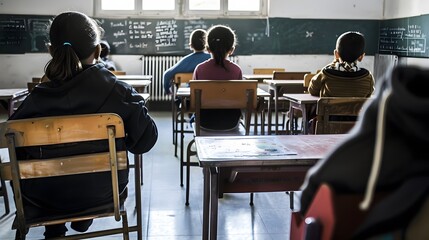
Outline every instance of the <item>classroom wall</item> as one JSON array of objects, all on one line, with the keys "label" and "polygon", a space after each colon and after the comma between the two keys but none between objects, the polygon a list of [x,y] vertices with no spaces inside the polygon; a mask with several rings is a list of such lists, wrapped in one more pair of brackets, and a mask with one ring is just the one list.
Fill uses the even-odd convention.
[{"label": "classroom wall", "polygon": [[[316,1],[312,0],[269,0],[269,17],[275,17],[340,19],[380,19],[429,13],[429,4],[422,0],[411,0],[407,1],[395,0],[345,0],[341,1],[333,0]],[[25,87],[27,82],[34,76],[41,76],[46,63],[50,58],[48,54],[29,53],[25,54],[13,55],[4,54],[0,55],[0,87]],[[261,55],[239,56],[239,63],[242,67],[244,73],[251,73],[254,67],[283,67],[290,71],[314,71],[321,68],[332,60],[332,54],[325,55]],[[91,16],[94,11],[93,0],[75,0],[71,1],[61,0],[38,0],[36,5],[33,0],[0,0],[0,14],[34,14],[49,15],[68,10],[74,10],[83,12]],[[118,67],[130,74],[140,74],[142,70],[141,63],[137,55],[115,55],[111,58],[117,62]],[[374,56],[366,56],[361,66],[373,71]],[[427,62],[427,59],[407,59],[408,62]]]}]

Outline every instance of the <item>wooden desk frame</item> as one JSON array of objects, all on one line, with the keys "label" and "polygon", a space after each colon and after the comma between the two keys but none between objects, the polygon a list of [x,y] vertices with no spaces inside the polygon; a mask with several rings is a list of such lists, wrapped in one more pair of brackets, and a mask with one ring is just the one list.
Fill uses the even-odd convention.
[{"label": "wooden desk frame", "polygon": [[[204,182],[203,185],[203,221],[202,240],[213,240],[217,239],[218,206],[218,197],[229,183],[224,181],[220,178],[225,170],[237,169],[243,171],[249,170],[259,174],[259,177],[266,180],[273,179],[273,174],[289,171],[289,174],[295,172],[296,177],[276,185],[267,181],[260,181],[260,185],[251,184],[244,188],[239,186],[229,188],[228,192],[256,192],[279,191],[293,191],[298,190],[304,179],[307,170],[315,164],[320,159],[326,156],[326,154],[347,136],[345,133],[338,135],[292,135],[270,136],[251,136],[229,137],[196,137],[195,140],[199,164],[203,169]],[[219,156],[213,156],[207,155],[200,149],[206,149],[204,143],[206,141],[216,140],[235,139],[241,142],[245,142],[251,139],[273,140],[280,143],[289,149],[296,152],[296,155],[283,155],[256,157],[244,157],[239,152],[236,158],[219,158]],[[277,176],[286,176],[287,179],[287,174],[277,174]],[[280,181],[273,181],[277,183]]]}]

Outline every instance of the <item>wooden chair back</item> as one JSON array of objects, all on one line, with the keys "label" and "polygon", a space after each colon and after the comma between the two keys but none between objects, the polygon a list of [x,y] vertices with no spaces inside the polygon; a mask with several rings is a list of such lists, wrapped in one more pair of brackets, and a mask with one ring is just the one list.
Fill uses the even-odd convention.
[{"label": "wooden chair back", "polygon": [[285,71],[285,69],[283,68],[254,68],[253,70],[253,74],[273,74],[273,72],[278,71]]},{"label": "wooden chair back", "polygon": [[[24,240],[28,228],[32,227],[62,223],[109,216],[114,216],[116,221],[122,220],[123,228],[112,229],[96,232],[96,236],[124,233],[124,237],[128,235],[127,214],[120,200],[118,182],[118,170],[128,169],[127,151],[117,151],[115,140],[125,137],[124,125],[120,115],[109,113],[101,114],[75,115],[36,118],[17,120],[11,120],[1,123],[0,134],[0,148],[8,148],[10,162],[1,162],[0,167],[0,173],[3,179],[12,181],[16,208],[16,229]],[[83,174],[92,174],[100,172],[110,172],[113,197],[107,211],[99,212],[100,206],[95,207],[99,210],[95,213],[89,209],[82,213],[65,216],[57,215],[37,220],[28,218],[24,210],[20,184],[20,180],[25,179],[42,178]],[[24,147],[47,146],[92,141],[105,140],[109,149],[105,152],[91,153],[42,159],[31,159],[24,161],[18,161],[15,149]]]},{"label": "wooden chair back", "polygon": [[309,74],[312,72],[292,72],[280,71],[276,71],[274,72],[273,73],[273,80],[303,80],[305,74]]},{"label": "wooden chair back", "polygon": [[249,134],[251,116],[254,111],[256,111],[257,105],[257,94],[258,80],[190,80],[190,108],[196,115],[195,119],[197,135],[198,137],[200,127],[199,118],[201,109],[245,109],[245,122],[246,134]]},{"label": "wooden chair back", "polygon": [[304,87],[307,88],[308,88],[309,84],[311,80],[316,74],[310,73],[308,73],[304,75]]},{"label": "wooden chair back", "polygon": [[[319,188],[309,207],[305,216],[303,216],[298,212],[292,212],[291,223],[290,239],[313,239],[318,240],[347,239],[351,239],[356,230],[365,219],[371,208],[367,211],[361,211],[359,208],[359,204],[364,197],[363,194],[338,194],[327,184],[322,184]],[[379,202],[386,197],[388,193],[382,192],[377,192],[374,197],[372,206],[375,206],[377,202]]]},{"label": "wooden chair back", "polygon": [[126,72],[124,71],[115,71],[109,70],[115,75],[126,75]]},{"label": "wooden chair back", "polygon": [[315,134],[341,134],[349,132],[354,126],[358,118],[360,112],[364,104],[369,98],[353,97],[323,97],[318,100],[316,113],[317,115],[317,120],[315,130]]},{"label": "wooden chair back", "polygon": [[193,77],[193,73],[176,73],[174,77],[174,82],[177,87],[184,83],[189,83],[189,82]]}]

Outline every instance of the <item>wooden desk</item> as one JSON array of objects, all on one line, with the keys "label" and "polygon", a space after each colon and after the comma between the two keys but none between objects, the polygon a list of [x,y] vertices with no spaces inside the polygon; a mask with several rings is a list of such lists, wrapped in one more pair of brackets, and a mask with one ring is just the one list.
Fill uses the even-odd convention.
[{"label": "wooden desk", "polygon": [[[264,83],[268,84],[271,96],[274,100],[275,123],[275,133],[277,136],[278,132],[278,104],[279,94],[282,88],[285,91],[300,92],[304,92],[304,86],[303,88],[304,80],[271,80],[267,79],[263,81]],[[270,104],[268,107],[268,135],[272,134],[271,133],[271,126],[272,122],[271,118],[272,112],[272,107]]]},{"label": "wooden desk", "polygon": [[147,93],[148,91],[148,86],[150,86],[151,82],[151,80],[124,80],[118,79],[121,81],[125,82],[130,85],[134,87],[132,88],[135,88],[137,92],[142,93]]},{"label": "wooden desk", "polygon": [[152,75],[117,75],[116,77],[120,80],[150,80],[148,81],[152,80]]},{"label": "wooden desk", "polygon": [[23,101],[25,98],[29,93],[27,88],[16,88],[12,89],[0,89],[0,100],[5,101],[9,117],[14,111],[14,104],[20,101]]},{"label": "wooden desk", "polygon": [[274,74],[243,74],[243,78],[247,80],[258,80],[259,83],[261,83],[264,81],[262,80],[268,79],[272,79],[273,75]]},{"label": "wooden desk", "polygon": [[307,170],[349,135],[341,134],[339,135],[290,135],[258,136],[216,137],[196,137],[195,141],[199,164],[203,169],[204,178],[203,209],[203,240],[209,239],[213,240],[217,238],[218,200],[219,193],[234,192],[257,192],[280,191],[297,191],[302,184]]},{"label": "wooden desk", "polygon": [[[282,95],[284,97],[290,101],[289,110],[289,115],[293,117],[294,111],[294,109],[299,109],[302,113],[302,117],[303,127],[302,125],[303,130],[303,134],[308,134],[308,121],[309,121],[308,117],[310,112],[309,112],[317,103],[320,97],[311,95],[311,94],[306,93],[302,94],[295,94],[287,93]],[[290,121],[290,128],[292,131],[292,121]]]}]

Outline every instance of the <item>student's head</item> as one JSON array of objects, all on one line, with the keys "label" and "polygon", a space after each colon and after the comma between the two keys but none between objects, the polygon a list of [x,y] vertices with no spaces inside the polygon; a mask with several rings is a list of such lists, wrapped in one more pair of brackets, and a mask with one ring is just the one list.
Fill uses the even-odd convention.
[{"label": "student's head", "polygon": [[100,43],[100,39],[103,32],[102,28],[92,19],[82,13],[70,11],[62,13],[55,17],[50,26],[49,31],[50,44],[49,49],[52,58],[45,67],[45,75],[52,81],[62,82],[70,78],[78,72],[82,70],[82,64],[90,64],[94,63],[95,59],[98,59],[101,51]]},{"label": "student's head", "polygon": [[101,40],[100,43],[101,49],[100,58],[103,59],[107,58],[110,53],[110,46],[108,42],[104,40]]},{"label": "student's head", "polygon": [[211,53],[217,64],[218,64],[224,67],[224,59],[230,55],[234,51],[236,43],[236,36],[233,30],[227,26],[221,25],[216,25],[211,27],[208,31],[206,40],[207,50]]},{"label": "student's head", "polygon": [[338,37],[336,44],[336,48],[335,53],[337,57],[341,58],[341,60],[350,63],[357,61],[361,61],[364,55],[365,51],[365,39],[362,33],[350,31],[344,33]]},{"label": "student's head", "polygon": [[193,31],[190,36],[190,43],[189,43],[191,48],[195,50],[193,51],[204,51],[205,47],[206,33],[206,31],[202,29],[197,29]]}]

